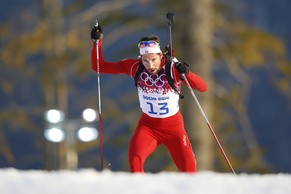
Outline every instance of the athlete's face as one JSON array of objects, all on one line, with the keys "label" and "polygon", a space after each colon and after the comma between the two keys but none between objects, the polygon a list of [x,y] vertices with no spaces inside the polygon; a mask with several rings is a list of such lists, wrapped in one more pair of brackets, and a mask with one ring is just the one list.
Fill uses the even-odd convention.
[{"label": "athlete's face", "polygon": [[156,74],[160,71],[161,67],[161,64],[162,54],[158,54],[152,53],[150,54],[145,54],[141,56],[142,62],[144,66],[151,75],[155,75]]}]

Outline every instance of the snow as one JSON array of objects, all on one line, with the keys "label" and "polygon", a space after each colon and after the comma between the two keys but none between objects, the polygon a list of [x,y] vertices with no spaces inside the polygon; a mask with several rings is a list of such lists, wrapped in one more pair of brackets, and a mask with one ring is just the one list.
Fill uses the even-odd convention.
[{"label": "snow", "polygon": [[195,174],[190,174],[174,172],[168,172],[137,174],[133,174],[126,172],[114,172],[107,170],[100,172],[93,169],[83,169],[76,171],[68,171],[64,170],[60,171],[20,170],[11,168],[0,169],[0,193],[3,194],[100,194],[153,194],[205,194],[286,194],[291,193],[291,174],[269,174],[265,175],[253,174],[239,174],[236,176],[230,173],[219,173],[207,171],[202,171]]}]

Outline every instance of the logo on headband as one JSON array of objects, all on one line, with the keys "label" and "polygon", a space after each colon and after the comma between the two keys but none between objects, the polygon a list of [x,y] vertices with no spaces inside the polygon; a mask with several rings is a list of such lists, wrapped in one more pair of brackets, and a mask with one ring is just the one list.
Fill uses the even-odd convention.
[{"label": "logo on headband", "polygon": [[156,47],[148,47],[140,48],[140,55],[154,53],[159,53],[163,52],[161,51],[159,46],[154,46]]}]

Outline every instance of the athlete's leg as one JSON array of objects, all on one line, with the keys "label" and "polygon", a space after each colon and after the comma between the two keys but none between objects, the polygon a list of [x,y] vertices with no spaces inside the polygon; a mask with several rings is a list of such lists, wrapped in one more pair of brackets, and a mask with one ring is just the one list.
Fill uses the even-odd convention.
[{"label": "athlete's leg", "polygon": [[129,154],[129,159],[130,171],[133,172],[144,172],[144,163],[147,157],[156,149],[157,145],[157,141],[152,135],[149,128],[146,126],[139,123],[130,142],[128,156]]},{"label": "athlete's leg", "polygon": [[165,145],[169,151],[179,171],[184,172],[196,172],[196,163],[195,156],[193,152],[192,147],[187,134],[186,133],[184,129],[180,129],[181,133],[179,135],[175,135],[175,138],[168,141],[164,142]]}]

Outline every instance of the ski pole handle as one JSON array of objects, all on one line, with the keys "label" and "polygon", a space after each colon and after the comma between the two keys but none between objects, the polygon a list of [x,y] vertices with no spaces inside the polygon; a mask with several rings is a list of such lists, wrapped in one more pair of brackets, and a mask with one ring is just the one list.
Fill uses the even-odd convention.
[{"label": "ski pole handle", "polygon": [[96,19],[92,29],[91,34],[91,38],[94,42],[98,43],[103,36],[103,32],[102,29],[97,20]]},{"label": "ski pole handle", "polygon": [[[95,20],[95,24],[94,25],[97,30],[98,25],[99,25],[97,20]],[[96,44],[96,49],[99,50],[97,49],[99,40],[95,40]],[[98,55],[97,53],[97,57],[99,58]],[[98,59],[98,60],[99,60],[100,59]],[[99,67],[98,68],[99,70]],[[98,71],[98,73],[99,73],[99,72]]]},{"label": "ski pole handle", "polygon": [[99,25],[97,20],[95,20],[95,23],[94,25],[97,29],[98,25]]},{"label": "ski pole handle", "polygon": [[166,15],[167,20],[168,18],[168,26],[169,26],[175,22],[175,14],[171,12],[168,12]]},{"label": "ski pole handle", "polygon": [[175,20],[175,14],[170,12],[169,11],[166,15],[167,21],[168,19],[169,34],[169,39],[170,55],[171,59],[173,56],[173,51],[172,53],[173,49],[172,34],[172,29],[171,27]]}]

